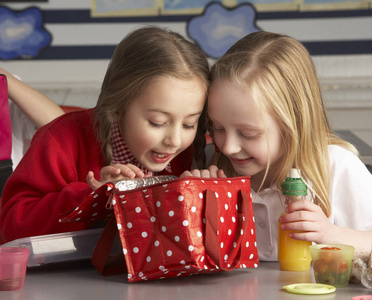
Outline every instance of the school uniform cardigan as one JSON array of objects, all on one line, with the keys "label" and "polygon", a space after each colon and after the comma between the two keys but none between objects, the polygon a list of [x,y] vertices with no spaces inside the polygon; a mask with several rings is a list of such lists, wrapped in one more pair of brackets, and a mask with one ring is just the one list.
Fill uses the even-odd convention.
[{"label": "school uniform cardigan", "polygon": [[[85,223],[60,223],[59,219],[79,205],[92,191],[86,181],[88,171],[93,171],[96,177],[99,177],[101,169],[104,165],[100,142],[93,127],[93,110],[86,110],[66,114],[39,129],[33,139],[30,147],[7,182],[4,189],[0,217],[0,231],[3,242],[7,242],[18,238],[88,229]],[[171,161],[172,174],[178,176],[184,171],[191,168],[193,150],[191,146]],[[165,170],[159,174],[170,175]]]}]

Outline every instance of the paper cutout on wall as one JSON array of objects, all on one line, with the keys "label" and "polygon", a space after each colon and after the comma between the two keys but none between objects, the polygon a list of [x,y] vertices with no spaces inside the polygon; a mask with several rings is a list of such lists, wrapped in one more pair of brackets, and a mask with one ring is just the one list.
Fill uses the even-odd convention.
[{"label": "paper cutout on wall", "polygon": [[192,18],[188,23],[187,28],[188,34],[194,41],[204,52],[207,55],[213,58],[218,58],[224,54],[232,45],[247,34],[261,30],[256,25],[256,13],[254,7],[249,4],[243,4],[238,6],[233,9],[226,8],[218,3],[209,4],[202,15]]},{"label": "paper cutout on wall", "polygon": [[0,7],[0,13],[1,17],[0,24],[0,59],[5,60],[20,58],[32,58],[37,57],[40,51],[40,50],[51,44],[51,34],[43,27],[43,19],[41,11],[35,7],[30,8],[20,12],[16,12],[4,7]]},{"label": "paper cutout on wall", "polygon": [[301,4],[300,9],[302,11],[308,11],[331,10],[344,10],[367,9],[372,8],[372,7],[369,6],[369,0],[301,0]]},{"label": "paper cutout on wall", "polygon": [[109,17],[157,16],[180,15],[194,15],[202,13],[205,6],[214,2],[232,8],[244,4],[250,4],[254,6],[256,11],[261,12],[271,11],[275,12],[280,11],[297,11],[330,10],[359,9],[371,9],[372,0],[212,0],[123,0],[91,0],[92,5],[91,14],[94,17]]},{"label": "paper cutout on wall", "polygon": [[158,15],[158,6],[157,1],[151,0],[125,0],[127,1],[119,0],[92,0],[92,4],[91,15],[94,17],[106,17],[129,16],[147,16]]}]

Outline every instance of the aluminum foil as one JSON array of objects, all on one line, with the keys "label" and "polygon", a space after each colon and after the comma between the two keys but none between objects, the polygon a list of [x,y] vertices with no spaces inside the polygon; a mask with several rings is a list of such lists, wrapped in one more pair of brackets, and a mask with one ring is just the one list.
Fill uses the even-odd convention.
[{"label": "aluminum foil", "polygon": [[169,175],[165,175],[161,176],[156,176],[140,178],[129,179],[127,180],[123,180],[115,182],[115,187],[120,191],[126,191],[131,190],[142,187],[148,186],[167,181],[173,180],[177,178],[178,177]]}]

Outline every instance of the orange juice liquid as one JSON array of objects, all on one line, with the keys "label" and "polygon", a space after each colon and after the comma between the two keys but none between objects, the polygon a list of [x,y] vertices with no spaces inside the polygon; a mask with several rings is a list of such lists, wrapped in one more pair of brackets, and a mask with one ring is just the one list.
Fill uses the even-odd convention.
[{"label": "orange juice liquid", "polygon": [[280,227],[280,223],[278,220],[278,257],[280,268],[281,270],[290,271],[304,271],[309,270],[311,261],[311,256],[309,246],[313,244],[311,243],[313,242],[296,240],[289,237],[289,235],[292,231],[282,230]]}]

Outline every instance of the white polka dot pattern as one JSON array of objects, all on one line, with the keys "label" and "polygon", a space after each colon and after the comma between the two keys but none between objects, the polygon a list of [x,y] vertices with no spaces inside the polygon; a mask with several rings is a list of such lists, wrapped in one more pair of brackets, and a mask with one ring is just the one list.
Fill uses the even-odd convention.
[{"label": "white polka dot pattern", "polygon": [[[151,188],[137,189],[132,192],[119,192],[114,195],[112,203],[116,218],[119,233],[128,270],[128,282],[174,277],[179,277],[197,274],[215,272],[237,268],[250,268],[258,266],[258,257],[251,197],[249,177],[240,177],[225,179],[190,178],[156,185]],[[108,189],[115,190],[113,185],[108,184],[96,190],[75,210],[64,221],[75,221],[79,218],[85,221],[96,221],[105,220],[113,213],[111,209],[106,209],[106,204],[109,197]],[[218,215],[216,215],[218,248],[220,253],[217,262],[206,249],[206,227],[209,223],[205,214],[207,189],[211,190],[218,207]],[[246,214],[250,215],[243,215],[241,204],[238,200],[241,191],[248,195]]]},{"label": "white polka dot pattern", "polygon": [[[65,217],[60,220],[60,222],[81,222],[92,223],[102,221],[107,221],[113,214],[113,209],[107,209],[107,203],[109,199],[109,192],[113,190],[115,184],[111,183],[107,183],[91,193],[73,212],[69,214]],[[115,204],[114,203],[123,201],[119,196],[118,199],[113,199],[111,205]]]},{"label": "white polka dot pattern", "polygon": [[[133,224],[130,228],[121,225],[119,232],[126,249],[134,249],[125,253],[127,265],[133,266],[129,269],[128,278],[130,282],[145,280],[185,276],[196,274],[214,272],[219,272],[230,267],[241,268],[254,267],[258,265],[257,247],[255,243],[254,222],[250,199],[250,218],[243,218],[251,223],[245,229],[237,227],[245,223],[242,216],[239,212],[238,194],[240,190],[245,191],[250,198],[250,188],[249,181],[235,178],[213,180],[209,179],[195,180],[189,179],[182,181],[182,188],[174,189],[172,183],[165,185],[158,185],[151,190],[147,187],[146,191],[139,192],[126,195],[126,204],[116,200],[114,208],[118,224]],[[216,265],[206,251],[204,242],[205,236],[205,224],[203,211],[205,207],[206,189],[210,187],[214,191],[214,195],[219,207],[218,223],[220,256],[220,265]],[[240,247],[241,256],[238,263],[233,262]],[[241,242],[236,242],[241,234]]]}]

